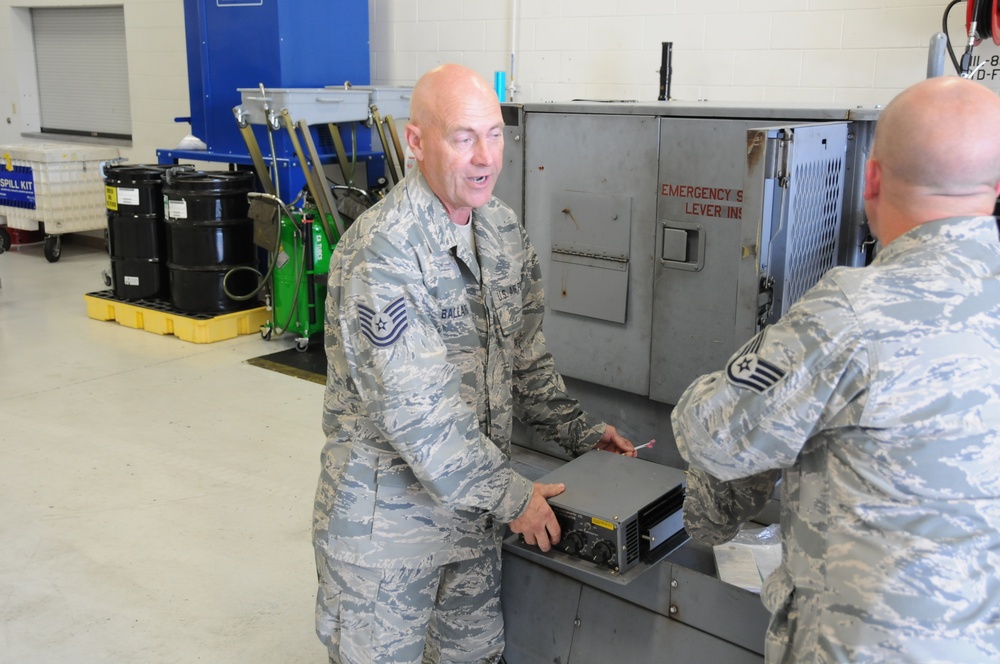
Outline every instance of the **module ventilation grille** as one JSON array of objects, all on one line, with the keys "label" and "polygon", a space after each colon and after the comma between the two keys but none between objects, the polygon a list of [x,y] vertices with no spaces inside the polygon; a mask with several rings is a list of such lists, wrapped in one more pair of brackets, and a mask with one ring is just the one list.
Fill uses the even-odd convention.
[{"label": "module ventilation grille", "polygon": [[625,545],[626,549],[626,563],[630,565],[639,559],[640,551],[639,525],[637,520],[632,520],[626,527]]}]

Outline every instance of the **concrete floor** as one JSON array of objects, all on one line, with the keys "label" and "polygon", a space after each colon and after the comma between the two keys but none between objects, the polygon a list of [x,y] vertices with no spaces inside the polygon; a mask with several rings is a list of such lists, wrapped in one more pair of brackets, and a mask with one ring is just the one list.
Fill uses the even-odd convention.
[{"label": "concrete floor", "polygon": [[315,575],[309,528],[320,454],[322,386],[245,364],[246,359],[291,347],[291,340],[263,341],[257,333],[211,344],[195,344],[88,318],[82,294],[104,289],[101,273],[109,264],[103,249],[64,241],[60,261],[48,264],[39,245],[28,245],[0,256],[0,662],[21,663],[322,663],[328,660],[312,629]]}]

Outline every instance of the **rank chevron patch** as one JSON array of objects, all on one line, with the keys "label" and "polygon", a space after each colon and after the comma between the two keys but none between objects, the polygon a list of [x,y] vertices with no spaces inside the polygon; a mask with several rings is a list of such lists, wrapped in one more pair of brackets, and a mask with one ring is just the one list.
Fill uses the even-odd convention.
[{"label": "rank chevron patch", "polygon": [[361,333],[374,345],[378,347],[387,347],[395,343],[408,326],[408,321],[405,301],[404,297],[400,297],[380,310],[376,310],[362,304],[357,305],[358,312],[361,325]]},{"label": "rank chevron patch", "polygon": [[741,349],[740,353],[731,360],[726,369],[726,375],[729,382],[736,386],[748,388],[758,393],[764,393],[783,379],[786,372],[779,367],[762,359],[756,354],[762,342],[764,333],[760,333]]}]

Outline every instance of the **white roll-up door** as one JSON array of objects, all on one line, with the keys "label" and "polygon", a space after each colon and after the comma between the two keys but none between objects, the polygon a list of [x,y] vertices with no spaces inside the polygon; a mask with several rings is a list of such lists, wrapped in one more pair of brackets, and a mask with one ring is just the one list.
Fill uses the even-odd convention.
[{"label": "white roll-up door", "polygon": [[122,6],[110,7],[88,7],[33,8],[31,12],[37,69],[42,132],[116,138],[131,139],[132,132],[125,34],[124,10]]}]

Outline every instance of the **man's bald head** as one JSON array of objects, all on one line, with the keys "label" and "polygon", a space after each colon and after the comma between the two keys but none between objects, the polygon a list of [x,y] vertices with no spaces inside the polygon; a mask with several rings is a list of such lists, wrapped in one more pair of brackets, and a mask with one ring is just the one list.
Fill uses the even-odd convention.
[{"label": "man's bald head", "polygon": [[928,188],[928,193],[946,195],[962,195],[987,187],[992,188],[1000,177],[1000,98],[979,84],[955,77],[928,79],[913,86],[896,97],[887,107],[877,122],[873,152],[890,175],[911,186]]},{"label": "man's bald head", "polygon": [[442,203],[451,220],[460,225],[467,223],[473,210],[489,202],[503,163],[503,118],[497,94],[477,72],[459,65],[449,64],[433,69],[420,78],[414,88],[410,111],[410,119],[405,132],[407,143],[427,184]]},{"label": "man's bald head", "polygon": [[410,121],[418,126],[433,122],[439,122],[447,114],[446,109],[458,106],[471,96],[484,97],[498,103],[495,92],[483,77],[475,71],[464,66],[453,64],[445,64],[428,71],[418,81],[414,87],[410,108]]},{"label": "man's bald head", "polygon": [[979,84],[956,77],[940,77],[923,81],[905,90],[888,105],[877,122],[871,157],[866,168],[865,187],[866,208],[873,233],[884,244],[921,223],[947,217],[992,214],[1000,179],[1000,98]]}]

